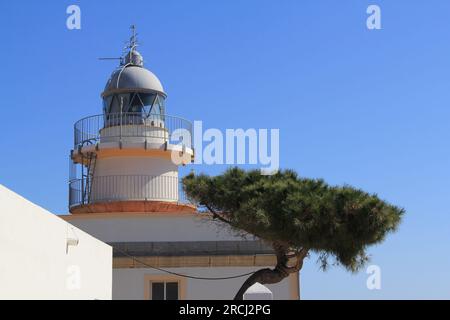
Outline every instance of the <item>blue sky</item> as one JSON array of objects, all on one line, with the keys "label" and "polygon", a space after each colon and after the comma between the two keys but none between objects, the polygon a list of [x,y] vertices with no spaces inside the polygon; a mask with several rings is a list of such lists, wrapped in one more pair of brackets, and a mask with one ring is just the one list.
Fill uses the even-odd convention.
[{"label": "blue sky", "polygon": [[[353,276],[338,267],[322,273],[312,257],[302,269],[302,298],[382,299],[401,298],[450,298],[450,208],[449,130],[450,114],[450,2],[445,0],[421,1],[334,1],[330,0],[292,1],[160,1],[7,1],[0,2],[2,125],[0,182],[32,201],[55,213],[67,213],[68,156],[73,142],[73,122],[85,116],[101,113],[100,93],[117,62],[99,61],[97,57],[118,56],[129,35],[129,24],[137,25],[146,66],[159,76],[168,94],[167,107],[168,113],[203,122],[206,128],[280,128],[280,163],[282,168],[293,168],[305,177],[322,177],[332,184],[346,183],[362,188],[406,209],[407,214],[399,231],[379,246],[371,249],[372,263],[380,266],[382,274],[382,289],[374,292],[367,289],[365,271]],[[379,4],[382,12],[382,30],[369,31],[366,27],[366,9],[369,4]],[[80,5],[82,15],[81,30],[67,30],[66,25],[66,7],[72,4]],[[225,166],[194,166],[194,171],[214,174],[223,171]]]}]

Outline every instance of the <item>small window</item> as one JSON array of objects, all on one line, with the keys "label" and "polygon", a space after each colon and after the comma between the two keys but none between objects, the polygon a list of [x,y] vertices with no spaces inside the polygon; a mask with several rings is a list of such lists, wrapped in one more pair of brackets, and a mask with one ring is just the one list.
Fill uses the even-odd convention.
[{"label": "small window", "polygon": [[179,298],[179,289],[178,282],[151,282],[151,287],[150,285],[151,292],[151,296],[152,300],[178,300]]},{"label": "small window", "polygon": [[152,300],[165,300],[165,283],[163,282],[153,282],[152,285],[151,289],[152,291]]}]

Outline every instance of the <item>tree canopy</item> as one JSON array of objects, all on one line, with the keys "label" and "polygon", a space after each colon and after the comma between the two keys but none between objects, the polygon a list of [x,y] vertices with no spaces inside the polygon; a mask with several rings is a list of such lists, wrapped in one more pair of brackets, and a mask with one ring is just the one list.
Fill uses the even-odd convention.
[{"label": "tree canopy", "polygon": [[[211,212],[212,216],[230,226],[236,231],[252,234],[272,245],[277,256],[277,264],[273,270],[265,269],[258,271],[249,278],[238,293],[235,298],[240,299],[247,288],[256,282],[265,283],[276,283],[293,272],[300,271],[304,258],[311,252],[317,252],[323,267],[327,267],[329,263],[338,264],[351,271],[357,271],[368,259],[366,251],[368,246],[382,242],[389,233],[395,231],[401,220],[404,210],[382,200],[377,196],[349,186],[331,186],[321,179],[300,178],[294,171],[286,170],[269,176],[263,175],[258,170],[246,171],[233,167],[221,175],[215,176],[189,174],[183,180],[184,189],[188,197]],[[293,258],[294,264],[290,265]]]}]

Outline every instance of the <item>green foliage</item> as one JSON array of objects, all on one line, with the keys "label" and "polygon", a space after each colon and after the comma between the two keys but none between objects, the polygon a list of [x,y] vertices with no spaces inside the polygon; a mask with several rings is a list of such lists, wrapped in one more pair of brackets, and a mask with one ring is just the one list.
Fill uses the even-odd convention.
[{"label": "green foliage", "polygon": [[323,267],[327,266],[331,258],[351,271],[355,271],[367,261],[366,248],[383,241],[388,233],[395,231],[401,220],[404,210],[381,200],[377,196],[349,186],[338,187],[326,184],[323,180],[300,178],[295,172],[288,170],[269,176],[260,175],[260,171],[244,171],[237,168],[233,168],[218,176],[197,175],[191,174],[183,179],[184,189],[190,199],[220,214],[233,228],[253,234],[266,241],[283,243],[294,249],[306,248],[318,253]]}]

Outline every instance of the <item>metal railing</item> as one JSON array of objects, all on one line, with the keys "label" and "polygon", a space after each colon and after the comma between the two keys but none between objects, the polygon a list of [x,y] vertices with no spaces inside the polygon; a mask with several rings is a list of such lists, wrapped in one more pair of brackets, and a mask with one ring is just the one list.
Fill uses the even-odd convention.
[{"label": "metal railing", "polygon": [[[103,114],[86,117],[78,121],[74,124],[74,144],[75,148],[88,144],[93,144],[103,141],[122,141],[122,139],[139,138],[143,141],[150,139],[156,139],[175,144],[179,144],[191,148],[193,140],[192,131],[192,123],[185,119],[178,117],[168,115],[137,113],[113,113],[108,115]],[[184,132],[184,136],[180,137],[181,132]]]},{"label": "metal railing", "polygon": [[112,176],[101,176],[89,178],[75,179],[69,181],[69,208],[80,205],[92,204],[97,202],[120,201],[142,200],[153,201],[171,201],[185,204],[189,203],[182,188],[181,180],[177,177],[169,176],[126,175],[116,175]]}]

